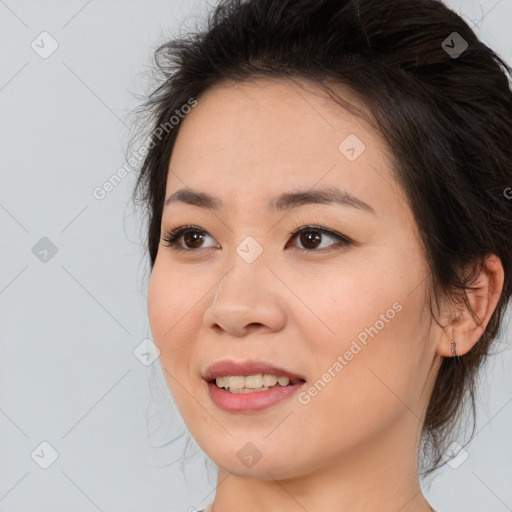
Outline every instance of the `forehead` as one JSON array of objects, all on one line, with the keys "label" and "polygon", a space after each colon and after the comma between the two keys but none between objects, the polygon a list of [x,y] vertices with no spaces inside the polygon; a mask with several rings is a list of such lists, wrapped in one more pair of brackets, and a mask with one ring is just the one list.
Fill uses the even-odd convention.
[{"label": "forehead", "polygon": [[[318,185],[335,186],[364,197],[367,202],[384,202],[400,192],[390,173],[390,150],[380,133],[366,121],[342,108],[323,90],[308,84],[303,87],[289,80],[260,79],[241,83],[223,83],[209,89],[198,98],[198,103],[182,122],[170,161],[166,195],[184,186],[214,192],[235,204],[240,197],[266,199],[275,196],[292,185],[302,189]],[[337,89],[341,97],[365,112],[367,108],[349,89]]]}]

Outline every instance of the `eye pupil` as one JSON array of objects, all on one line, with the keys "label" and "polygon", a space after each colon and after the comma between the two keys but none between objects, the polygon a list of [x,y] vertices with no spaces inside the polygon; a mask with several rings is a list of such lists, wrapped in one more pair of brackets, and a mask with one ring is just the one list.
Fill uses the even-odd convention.
[{"label": "eye pupil", "polygon": [[301,244],[308,248],[312,248],[307,245],[312,243],[314,244],[313,246],[315,247],[319,244],[315,244],[316,242],[320,243],[321,239],[321,235],[316,231],[309,231],[301,233],[300,238]]}]

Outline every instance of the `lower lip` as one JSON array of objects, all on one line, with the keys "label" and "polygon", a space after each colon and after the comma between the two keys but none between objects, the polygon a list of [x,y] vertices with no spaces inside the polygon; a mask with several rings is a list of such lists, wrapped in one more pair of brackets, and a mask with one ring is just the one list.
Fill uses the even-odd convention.
[{"label": "lower lip", "polygon": [[208,391],[213,402],[221,409],[228,412],[239,412],[257,411],[262,410],[296,393],[306,382],[303,382],[281,387],[277,387],[263,391],[258,391],[247,393],[231,393],[220,388],[213,382],[206,382],[208,386]]}]

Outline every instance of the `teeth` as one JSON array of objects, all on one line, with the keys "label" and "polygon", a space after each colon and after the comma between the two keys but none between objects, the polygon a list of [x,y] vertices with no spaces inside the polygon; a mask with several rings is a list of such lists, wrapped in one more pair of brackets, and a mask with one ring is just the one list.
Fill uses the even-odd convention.
[{"label": "teeth", "polygon": [[[231,377],[230,378],[230,387],[237,387],[242,388],[242,387],[254,389],[262,387],[263,383],[263,374],[258,374],[256,375],[246,376],[244,379],[245,383],[241,382],[239,386],[232,384]],[[241,379],[243,378],[235,377],[237,379]]]},{"label": "teeth", "polygon": [[228,377],[229,381],[229,387],[242,388],[246,386],[244,386],[246,378],[243,376],[230,376]]},{"label": "teeth", "polygon": [[229,377],[227,376],[216,377],[216,383],[218,387],[229,387]]},{"label": "teeth", "polygon": [[264,390],[277,385],[286,386],[291,382],[287,376],[278,376],[270,374],[254,374],[256,375],[242,376],[221,376],[216,378],[216,383],[218,387],[228,389],[232,391],[236,390],[240,392],[251,392],[248,390],[255,389]]},{"label": "teeth", "polygon": [[267,387],[275,386],[278,381],[278,377],[274,376],[276,375],[264,374],[262,379],[263,381],[263,385]]},{"label": "teeth", "polygon": [[278,377],[277,381],[281,386],[285,386],[289,384],[289,378],[285,376],[283,377]]}]

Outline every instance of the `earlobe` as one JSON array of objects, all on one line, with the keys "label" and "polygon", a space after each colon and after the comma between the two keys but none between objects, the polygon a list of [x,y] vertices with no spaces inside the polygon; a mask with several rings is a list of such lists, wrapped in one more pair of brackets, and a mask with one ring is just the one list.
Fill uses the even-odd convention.
[{"label": "earlobe", "polygon": [[467,293],[467,301],[471,310],[463,303],[458,305],[456,313],[450,317],[450,320],[438,342],[437,351],[440,355],[447,357],[461,356],[470,351],[482,335],[499,301],[504,281],[504,273],[501,261],[496,255],[492,254],[485,257],[478,273],[468,285]]}]

